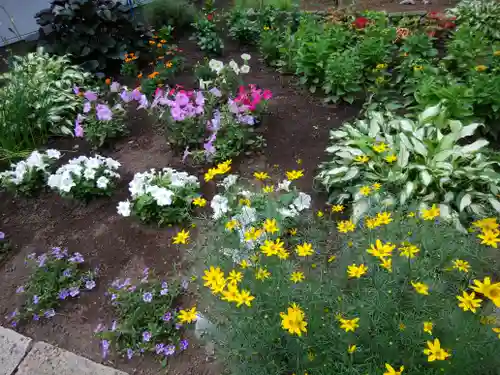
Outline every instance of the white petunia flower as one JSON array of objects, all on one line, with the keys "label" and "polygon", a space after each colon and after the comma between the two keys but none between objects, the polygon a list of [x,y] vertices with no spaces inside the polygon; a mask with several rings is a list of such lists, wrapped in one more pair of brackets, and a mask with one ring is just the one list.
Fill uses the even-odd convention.
[{"label": "white petunia flower", "polygon": [[88,180],[94,180],[96,176],[96,170],[91,168],[88,168],[87,170],[86,168],[83,174],[83,177]]},{"label": "white petunia flower", "polygon": [[228,200],[226,197],[219,195],[215,195],[212,200],[210,205],[214,212],[213,214],[213,218],[217,220],[217,219],[221,218],[224,214],[228,212]]},{"label": "white petunia flower", "polygon": [[237,74],[239,74],[240,70],[238,64],[233,60],[231,60],[228,65],[229,65],[230,68]]},{"label": "white petunia flower", "polygon": [[211,59],[209,63],[209,67],[210,69],[218,74],[220,73],[220,72],[224,67],[224,65],[222,61]]},{"label": "white petunia flower", "polygon": [[299,212],[305,209],[306,209],[310,208],[311,202],[311,197],[308,195],[302,192],[300,192],[298,197],[293,201],[293,204]]},{"label": "white petunia flower", "polygon": [[117,169],[122,165],[119,162],[111,158],[106,158],[105,161],[106,166],[109,168],[113,169]]},{"label": "white petunia flower", "polygon": [[290,208],[284,208],[278,209],[278,211],[284,218],[291,217],[295,217],[299,215],[299,213],[293,205],[290,205]]},{"label": "white petunia flower", "polygon": [[242,65],[240,69],[241,73],[246,74],[250,72],[250,66],[246,65]]},{"label": "white petunia flower", "polygon": [[129,217],[131,213],[131,203],[127,200],[128,201],[123,201],[118,203],[117,210],[118,214],[125,217]]},{"label": "white petunia flower", "polygon": [[46,154],[49,158],[54,159],[59,159],[61,155],[60,151],[53,149],[47,149],[46,152]]},{"label": "white petunia flower", "polygon": [[28,167],[35,167],[38,169],[45,169],[46,165],[45,161],[44,163],[43,155],[41,154],[37,151],[33,151],[30,155],[26,160],[26,163]]},{"label": "white petunia flower", "polygon": [[278,185],[277,190],[279,191],[281,190],[289,192],[289,187],[291,183],[291,181],[287,180],[283,180],[282,182],[278,183]]},{"label": "white petunia flower", "polygon": [[246,61],[250,60],[251,58],[251,56],[249,54],[245,53],[241,55],[241,58]]},{"label": "white petunia flower", "polygon": [[104,176],[102,176],[98,178],[96,182],[96,186],[101,189],[105,189],[107,188],[110,181],[109,180],[109,179]]},{"label": "white petunia flower", "polygon": [[159,206],[166,206],[171,205],[174,194],[172,191],[165,188],[159,188],[153,192],[152,195],[153,197],[156,201]]}]

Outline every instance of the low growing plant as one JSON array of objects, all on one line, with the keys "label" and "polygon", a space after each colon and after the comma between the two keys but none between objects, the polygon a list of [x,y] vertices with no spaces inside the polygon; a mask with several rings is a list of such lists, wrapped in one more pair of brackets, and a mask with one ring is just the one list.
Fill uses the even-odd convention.
[{"label": "low growing plant", "polygon": [[223,42],[216,30],[216,25],[213,19],[208,19],[205,15],[201,15],[192,25],[195,30],[192,39],[196,40],[198,47],[207,54],[211,54],[220,55],[224,47]]},{"label": "low growing plant", "polygon": [[117,279],[111,285],[107,294],[115,311],[116,317],[108,328],[100,323],[96,330],[96,334],[101,340],[102,354],[105,359],[111,347],[115,348],[120,354],[130,359],[145,352],[156,353],[162,360],[163,365],[166,365],[168,358],[187,349],[189,344],[187,339],[181,340],[182,332],[197,320],[196,308],[181,310],[177,308],[182,292],[180,285],[174,282],[161,281],[151,276],[149,269],[145,269],[141,280],[134,282],[130,279],[121,280]]},{"label": "low growing plant", "polygon": [[160,29],[165,25],[170,25],[177,28],[182,28],[192,23],[195,18],[196,12],[195,6],[188,0],[154,0],[144,6],[146,18],[149,24],[156,29]]},{"label": "low growing plant", "polygon": [[5,233],[0,231],[0,262],[7,258],[8,254],[9,253],[11,249],[11,245],[9,240],[6,238],[6,234]]},{"label": "low growing plant", "polygon": [[194,200],[201,195],[198,193],[200,185],[196,176],[192,176],[185,172],[179,172],[171,168],[164,168],[158,172],[154,169],[147,172],[140,173],[136,173],[133,179],[129,184],[129,189],[131,196],[131,200],[124,201],[119,203],[117,208],[118,212],[121,216],[128,217],[132,215],[137,216],[142,222],[149,223],[155,223],[159,226],[187,221],[190,217]]},{"label": "low growing plant", "polygon": [[60,151],[49,149],[41,153],[37,151],[33,151],[28,158],[11,165],[11,169],[0,173],[0,187],[15,194],[31,195],[40,190],[45,186],[48,177],[52,171],[54,163],[60,158]]},{"label": "low growing plant", "polygon": [[352,104],[356,98],[363,89],[363,64],[355,49],[348,49],[339,53],[333,53],[329,58],[325,70],[325,76],[323,89],[327,96],[327,100],[335,102],[342,100]]},{"label": "low growing plant", "polygon": [[254,44],[259,38],[261,30],[260,24],[256,18],[256,11],[252,8],[239,8],[235,7],[229,12],[227,22],[229,36],[243,44]]},{"label": "low growing plant", "polygon": [[105,158],[99,155],[92,157],[82,156],[72,159],[66,164],[62,166],[53,174],[49,176],[47,184],[50,188],[55,190],[63,197],[68,197],[87,202],[96,197],[103,196],[111,196],[113,190],[120,176],[117,171],[120,166],[120,163],[110,158]]},{"label": "low growing plant", "polygon": [[34,253],[28,255],[26,262],[32,271],[26,284],[19,287],[16,292],[23,297],[23,305],[20,310],[16,309],[10,316],[13,327],[24,320],[38,321],[44,318],[49,319],[56,315],[56,310],[65,300],[77,297],[82,293],[94,289],[96,285],[95,279],[97,275],[97,270],[91,270],[84,268],[84,257],[78,252],[69,254],[67,249],[62,249],[54,246],[51,251],[38,255]]}]

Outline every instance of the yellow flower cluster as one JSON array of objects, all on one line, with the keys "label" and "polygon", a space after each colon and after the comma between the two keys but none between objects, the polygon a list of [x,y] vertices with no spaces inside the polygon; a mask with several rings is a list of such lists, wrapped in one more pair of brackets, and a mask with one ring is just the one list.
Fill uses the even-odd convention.
[{"label": "yellow flower cluster", "polygon": [[500,242],[500,238],[498,238],[500,234],[499,225],[496,220],[496,218],[487,218],[473,222],[473,226],[481,230],[481,233],[476,236],[483,241],[481,243],[498,249],[498,242]]},{"label": "yellow flower cluster", "polygon": [[288,331],[291,335],[295,334],[300,337],[302,334],[307,332],[307,323],[305,320],[305,314],[301,308],[297,304],[293,303],[289,308],[288,306],[287,312],[281,312],[280,316],[282,320],[282,328]]},{"label": "yellow flower cluster", "polygon": [[204,286],[208,287],[214,295],[220,295],[222,300],[235,303],[237,307],[244,305],[251,307],[251,303],[255,298],[248,290],[238,289],[238,284],[242,281],[243,277],[242,273],[233,269],[226,279],[224,272],[218,267],[210,266],[209,269],[204,271],[204,276],[201,278],[205,281]]},{"label": "yellow flower cluster", "polygon": [[226,173],[230,171],[231,167],[232,160],[230,159],[222,163],[219,163],[215,168],[211,168],[205,173],[204,178],[206,182],[213,180],[213,178],[217,175],[221,175]]},{"label": "yellow flower cluster", "polygon": [[380,226],[390,224],[393,220],[391,213],[383,211],[384,212],[380,212],[374,217],[369,217],[365,218],[365,226],[369,229],[374,229]]}]

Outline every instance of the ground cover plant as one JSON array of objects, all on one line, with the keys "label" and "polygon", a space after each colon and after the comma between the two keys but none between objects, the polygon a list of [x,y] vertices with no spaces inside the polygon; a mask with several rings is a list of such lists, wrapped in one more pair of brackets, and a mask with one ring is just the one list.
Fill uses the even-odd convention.
[{"label": "ground cover plant", "polygon": [[40,254],[33,253],[27,256],[26,262],[31,269],[31,274],[26,284],[19,286],[17,292],[23,299],[22,307],[13,311],[10,315],[11,325],[15,326],[25,320],[37,321],[52,318],[63,301],[77,297],[82,293],[94,289],[96,285],[97,270],[92,270],[84,267],[85,258],[79,253],[70,254],[67,249],[55,247],[48,252]]},{"label": "ground cover plant", "polygon": [[[207,332],[219,345],[218,355],[223,358],[229,371],[242,374],[330,374],[335,373],[436,374],[442,371],[450,372],[494,374],[499,363],[492,355],[498,348],[497,328],[491,314],[500,303],[500,283],[494,281],[494,248],[482,245],[477,238],[467,234],[458,235],[455,229],[444,222],[437,222],[435,210],[401,213],[371,209],[371,225],[357,225],[350,221],[338,222],[342,243],[339,250],[333,245],[324,216],[314,218],[305,211],[295,218],[301,224],[290,229],[290,217],[281,213],[279,208],[288,198],[289,192],[279,193],[268,193],[264,200],[260,194],[246,193],[244,207],[253,208],[253,215],[243,215],[241,220],[250,217],[252,222],[245,225],[233,215],[232,204],[225,203],[226,210],[221,210],[219,201],[213,223],[206,223],[212,236],[204,244],[203,267],[198,272],[200,281],[206,289],[205,302],[209,307],[209,318],[216,327]],[[494,218],[474,223],[482,228],[499,227]],[[340,212],[344,207],[334,206]]]},{"label": "ground cover plant", "polygon": [[142,279],[134,281],[130,279],[116,280],[111,284],[108,293],[111,303],[117,315],[108,328],[100,323],[96,330],[96,334],[101,340],[102,352],[104,359],[113,347],[122,355],[130,359],[135,356],[149,352],[157,354],[165,366],[168,358],[180,353],[188,348],[189,343],[187,339],[181,339],[183,332],[193,323],[197,320],[196,307],[181,309],[176,306],[182,293],[183,289],[177,281],[169,282],[157,280],[146,267]]},{"label": "ground cover plant", "polygon": [[0,159],[9,160],[26,156],[36,147],[46,142],[50,134],[67,135],[71,134],[73,119],[79,106],[79,99],[73,94],[72,89],[74,85],[81,85],[88,79],[88,75],[79,68],[70,64],[69,59],[65,57],[51,56],[40,49],[33,53],[28,53],[25,57],[16,56],[11,59],[9,71],[0,75],[0,96],[2,104],[0,111]]}]

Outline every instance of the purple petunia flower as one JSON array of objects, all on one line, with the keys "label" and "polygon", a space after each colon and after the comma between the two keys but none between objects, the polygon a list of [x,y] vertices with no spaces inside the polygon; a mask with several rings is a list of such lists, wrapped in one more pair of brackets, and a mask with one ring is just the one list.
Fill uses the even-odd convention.
[{"label": "purple petunia flower", "polygon": [[148,292],[147,292],[143,294],[143,300],[144,302],[148,302],[148,303],[152,301],[153,296],[152,293]]},{"label": "purple petunia flower", "polygon": [[120,95],[120,96],[123,101],[123,102],[128,103],[132,100],[132,96],[131,93],[124,89]]},{"label": "purple petunia flower", "polygon": [[196,105],[203,107],[205,103],[205,99],[202,92],[200,91],[199,90],[196,94],[196,96],[195,101]]},{"label": "purple petunia flower", "polygon": [[6,239],[5,238],[5,233],[0,231],[0,240]]},{"label": "purple petunia flower", "polygon": [[117,299],[117,295],[116,294],[112,294],[111,297],[111,301],[113,301]]},{"label": "purple petunia flower", "polygon": [[115,92],[115,93],[119,91],[121,86],[120,85],[118,82],[114,81],[110,86],[110,90],[111,92]]},{"label": "purple petunia flower", "polygon": [[75,252],[71,258],[69,258],[69,261],[73,263],[83,263],[84,261],[83,255],[78,252]]},{"label": "purple petunia flower", "polygon": [[81,89],[77,86],[74,86],[73,89],[73,91],[75,95],[79,94],[80,90]]},{"label": "purple petunia flower", "polygon": [[217,88],[213,87],[215,88],[210,89],[209,92],[213,95],[217,97],[221,97],[222,95],[221,91]]},{"label": "purple petunia flower", "polygon": [[139,106],[136,108],[139,109],[148,108],[149,104],[149,100],[148,102],[146,95],[142,94],[139,100]]},{"label": "purple petunia flower", "polygon": [[156,353],[156,354],[160,354],[160,353],[164,352],[164,347],[166,346],[162,343],[158,344],[157,343],[155,347]]},{"label": "purple petunia flower", "polygon": [[103,340],[101,341],[102,351],[102,357],[105,358],[107,357],[109,349],[109,341],[107,340]]},{"label": "purple petunia flower", "polygon": [[149,274],[150,269],[151,268],[147,267],[145,268],[144,268],[142,273],[144,277],[145,276],[148,276]]},{"label": "purple petunia flower", "polygon": [[70,277],[71,275],[71,269],[67,269],[63,271],[63,276],[66,277]]},{"label": "purple petunia flower", "polygon": [[18,324],[17,321],[13,321],[12,320],[11,325],[13,328],[17,327]]},{"label": "purple petunia flower", "polygon": [[83,108],[83,113],[87,113],[90,112],[91,108],[91,106],[90,102],[85,102]]},{"label": "purple petunia flower", "polygon": [[136,101],[140,101],[141,98],[143,94],[142,94],[140,90],[136,88],[136,89],[133,90],[131,94],[131,98]]},{"label": "purple petunia flower", "polygon": [[143,341],[145,342],[149,342],[152,336],[150,332],[146,331],[142,333]]},{"label": "purple petunia flower", "polygon": [[132,349],[128,348],[130,349],[127,349],[127,358],[130,360],[133,356],[134,353]]},{"label": "purple petunia flower", "polygon": [[35,314],[33,314],[33,320],[35,321],[39,321],[40,318],[39,315]]},{"label": "purple petunia flower", "polygon": [[44,312],[44,316],[47,318],[50,318],[55,316],[55,312],[54,309],[50,309]]},{"label": "purple petunia flower", "polygon": [[78,287],[76,285],[75,287],[71,287],[69,290],[69,294],[71,297],[75,297],[80,294],[80,291]]},{"label": "purple petunia flower", "polygon": [[90,102],[97,100],[97,94],[95,92],[91,91],[86,91],[84,94],[85,99],[86,99]]},{"label": "purple petunia flower", "polygon": [[108,105],[102,104],[98,104],[96,107],[96,116],[98,120],[103,121],[109,121],[111,120],[113,116],[113,112],[111,110]]},{"label": "purple petunia flower", "polygon": [[86,280],[85,286],[87,290],[91,290],[95,288],[96,284],[94,280],[88,280],[87,282]]},{"label": "purple petunia flower", "polygon": [[95,327],[94,333],[98,333],[104,331],[105,327],[102,323],[99,323],[96,328]]},{"label": "purple petunia flower", "polygon": [[33,304],[35,304],[35,305],[39,303],[39,297],[36,295],[34,295],[33,298]]},{"label": "purple petunia flower", "polygon": [[67,289],[64,289],[60,291],[58,297],[59,299],[64,300],[69,296],[69,293]]},{"label": "purple petunia flower", "polygon": [[176,95],[175,100],[176,104],[181,107],[186,106],[189,102],[189,97],[184,93],[181,92]]},{"label": "purple petunia flower", "polygon": [[24,286],[19,286],[16,290],[16,294],[20,294],[24,292],[25,290],[24,291]]},{"label": "purple petunia flower", "polygon": [[171,320],[172,316],[171,312],[166,312],[168,313],[165,313],[162,319],[163,319],[163,321],[167,322]]},{"label": "purple petunia flower", "polygon": [[175,346],[173,345],[167,345],[164,350],[164,354],[167,356],[170,356],[174,354],[175,352]]},{"label": "purple petunia flower", "polygon": [[179,344],[180,345],[180,349],[182,350],[186,350],[187,349],[189,344],[188,341],[189,340],[181,340]]}]

